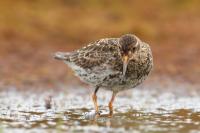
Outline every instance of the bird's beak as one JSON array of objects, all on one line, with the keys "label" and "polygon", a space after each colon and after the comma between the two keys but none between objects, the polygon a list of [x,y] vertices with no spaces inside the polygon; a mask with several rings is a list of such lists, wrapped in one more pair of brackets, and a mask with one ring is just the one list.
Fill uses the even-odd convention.
[{"label": "bird's beak", "polygon": [[129,57],[126,55],[125,54],[122,58],[123,64],[123,75],[124,77],[126,73],[129,60]]}]

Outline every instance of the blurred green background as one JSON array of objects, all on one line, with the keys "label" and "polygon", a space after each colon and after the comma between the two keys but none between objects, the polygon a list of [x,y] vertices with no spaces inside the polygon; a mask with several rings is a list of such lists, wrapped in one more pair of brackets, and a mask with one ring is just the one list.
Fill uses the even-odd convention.
[{"label": "blurred green background", "polygon": [[168,77],[172,79],[180,79],[185,82],[197,83],[200,76],[200,39],[199,35],[200,29],[200,0],[153,0],[149,1],[141,0],[57,0],[20,0],[16,1],[10,0],[0,0],[0,82],[1,86],[8,85],[26,86],[27,85],[33,86],[44,85],[52,86],[59,83],[70,84],[81,83],[76,81],[72,71],[63,64],[54,60],[51,55],[57,51],[71,51],[77,49],[91,41],[102,38],[109,37],[118,37],[126,33],[131,33],[135,34],[144,41],[151,45],[154,57],[154,70],[150,78]]}]

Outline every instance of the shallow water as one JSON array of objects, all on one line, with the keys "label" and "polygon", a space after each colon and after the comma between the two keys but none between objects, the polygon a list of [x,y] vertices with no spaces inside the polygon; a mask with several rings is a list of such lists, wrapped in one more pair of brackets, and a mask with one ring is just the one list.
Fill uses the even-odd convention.
[{"label": "shallow water", "polygon": [[[96,118],[94,115],[93,105],[89,94],[91,90],[79,87],[64,90],[52,91],[33,91],[35,90],[18,91],[13,89],[0,92],[0,132],[32,132],[30,133],[39,132],[43,133],[56,132],[114,132],[134,132],[138,133],[151,132],[153,133],[158,132],[168,132],[172,133],[181,132],[181,133],[188,132],[193,133],[200,132],[200,94],[198,89],[192,89],[188,86],[183,85],[181,86],[175,86],[179,89],[174,90],[172,86],[163,89],[154,87],[152,86],[148,88],[147,87],[139,88],[122,92],[118,95],[114,104],[114,116],[110,118],[103,116]],[[108,114],[108,109],[107,104],[111,95],[109,91],[100,90],[98,100],[102,114]],[[50,105],[46,104],[50,103]]]}]

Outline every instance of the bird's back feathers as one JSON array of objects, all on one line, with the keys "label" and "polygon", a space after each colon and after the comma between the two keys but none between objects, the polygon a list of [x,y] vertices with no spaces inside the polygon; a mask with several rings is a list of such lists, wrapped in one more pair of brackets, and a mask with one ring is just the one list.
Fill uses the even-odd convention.
[{"label": "bird's back feathers", "polygon": [[101,39],[97,41],[89,43],[88,45],[76,51],[72,52],[65,53],[61,52],[57,52],[54,57],[55,59],[62,60],[65,62],[69,62],[73,63],[78,66],[85,69],[86,68],[90,68],[98,66],[104,63],[110,59],[108,57],[118,56],[115,54],[118,54],[118,39],[116,38],[107,38],[105,39]]}]

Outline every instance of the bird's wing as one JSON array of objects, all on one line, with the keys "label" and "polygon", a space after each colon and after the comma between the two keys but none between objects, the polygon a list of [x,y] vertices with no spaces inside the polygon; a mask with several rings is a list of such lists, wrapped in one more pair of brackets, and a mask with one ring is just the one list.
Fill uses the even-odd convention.
[{"label": "bird's wing", "polygon": [[111,38],[107,39],[103,39],[90,43],[86,46],[78,50],[72,54],[70,56],[70,62],[72,62],[76,64],[78,66],[83,68],[87,68],[89,69],[94,67],[99,66],[107,62],[111,59],[117,56],[118,56],[119,52],[118,43],[118,39],[116,38]]}]

